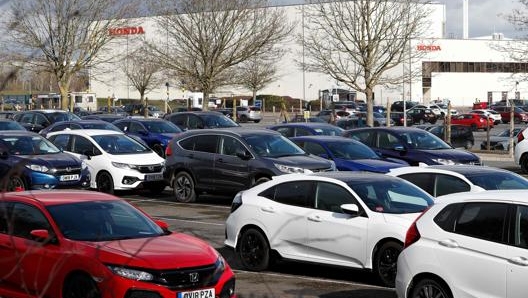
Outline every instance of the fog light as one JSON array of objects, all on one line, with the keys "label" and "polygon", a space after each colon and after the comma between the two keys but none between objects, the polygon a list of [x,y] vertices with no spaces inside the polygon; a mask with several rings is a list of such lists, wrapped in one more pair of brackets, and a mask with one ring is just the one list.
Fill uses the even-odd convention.
[{"label": "fog light", "polygon": [[129,185],[133,184],[139,180],[137,177],[125,176],[122,180],[122,184],[127,185]]}]

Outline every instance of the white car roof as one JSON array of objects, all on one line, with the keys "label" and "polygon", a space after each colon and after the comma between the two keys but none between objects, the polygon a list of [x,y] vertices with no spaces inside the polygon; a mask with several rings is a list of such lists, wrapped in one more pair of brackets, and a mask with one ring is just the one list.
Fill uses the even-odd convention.
[{"label": "white car roof", "polygon": [[477,192],[463,192],[450,194],[438,197],[435,199],[435,203],[443,204],[447,204],[459,202],[485,201],[496,202],[502,202],[524,204],[528,204],[528,190],[487,190],[489,191]]}]

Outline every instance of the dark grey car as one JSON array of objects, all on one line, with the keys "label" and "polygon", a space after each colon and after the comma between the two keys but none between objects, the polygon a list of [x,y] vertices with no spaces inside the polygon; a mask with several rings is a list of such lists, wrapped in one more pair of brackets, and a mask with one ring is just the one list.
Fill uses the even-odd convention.
[{"label": "dark grey car", "polygon": [[272,176],[290,173],[301,173],[335,171],[335,164],[331,161],[309,154],[279,133],[271,130],[263,129],[251,129],[238,127],[227,129],[212,129],[190,130],[175,137],[169,144],[166,151],[166,168],[164,176],[168,183],[172,186],[176,200],[182,202],[190,202],[195,201],[198,195],[204,192],[216,194],[234,194],[239,191],[270,180]]}]

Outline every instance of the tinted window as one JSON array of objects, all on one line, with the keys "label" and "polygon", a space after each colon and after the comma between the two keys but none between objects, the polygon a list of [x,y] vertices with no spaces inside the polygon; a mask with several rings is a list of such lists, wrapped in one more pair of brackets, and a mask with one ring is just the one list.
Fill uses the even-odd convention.
[{"label": "tinted window", "polygon": [[237,151],[241,151],[243,152],[245,151],[245,147],[236,139],[231,137],[226,136],[222,136],[224,137],[221,137],[222,142],[221,143],[221,149],[220,153],[226,155],[236,156]]},{"label": "tinted window", "polygon": [[64,151],[69,151],[68,144],[69,139],[70,135],[57,135],[50,137],[50,141],[54,143],[55,146]]},{"label": "tinted window", "polygon": [[397,177],[399,177],[408,181],[419,187],[424,190],[428,193],[433,196],[435,195],[434,188],[434,175],[430,173],[412,173],[410,174],[404,174]]},{"label": "tinted window", "polygon": [[491,241],[498,242],[504,242],[504,237],[503,237],[508,205],[499,203],[482,203],[469,203],[464,205],[456,222],[454,232],[460,234]]},{"label": "tinted window", "polygon": [[310,131],[304,128],[299,127],[295,129],[297,130],[296,131],[295,135],[298,136],[305,136],[314,134]]},{"label": "tinted window", "polygon": [[528,180],[521,176],[511,172],[501,172],[485,172],[469,174],[465,175],[472,183],[481,187],[487,190],[510,189],[528,189]]},{"label": "tinted window", "polygon": [[183,140],[179,142],[180,146],[186,150],[197,151],[203,152],[216,153],[217,143],[218,137],[214,135],[197,135],[199,136],[194,136]]},{"label": "tinted window", "polygon": [[528,248],[528,206],[518,206],[516,211],[515,220],[514,243],[514,245],[520,247],[524,248]]},{"label": "tinted window", "polygon": [[302,148],[306,151],[312,154],[317,155],[319,156],[323,154],[327,154],[326,150],[320,144],[313,142],[306,141],[303,146]]},{"label": "tinted window", "polygon": [[458,177],[450,176],[451,175],[438,174],[436,177],[436,192],[435,196],[439,196],[448,194],[461,192],[465,192],[470,190],[470,185],[469,185]]},{"label": "tinted window", "polygon": [[334,212],[341,212],[341,204],[357,204],[356,200],[350,192],[342,187],[331,183],[320,182],[316,184],[315,199],[315,208],[317,209],[329,211]]},{"label": "tinted window", "polygon": [[15,203],[12,212],[11,218],[13,227],[12,226],[13,235],[16,236],[31,239],[30,231],[38,229],[42,229],[50,231],[50,224],[40,210],[32,206],[27,205],[19,203]]},{"label": "tinted window", "polygon": [[358,132],[350,132],[348,136],[348,137],[359,141],[365,144],[366,145],[371,146],[371,133],[368,131],[362,131]]},{"label": "tinted window", "polygon": [[72,152],[80,154],[85,154],[87,153],[94,154],[96,153],[96,149],[92,142],[84,137],[80,136],[72,136],[74,140],[72,144],[71,151]]},{"label": "tinted window", "polygon": [[458,211],[463,204],[451,204],[447,206],[437,214],[433,220],[439,227],[446,231],[452,232],[454,229],[454,224]]},{"label": "tinted window", "polygon": [[273,199],[277,202],[289,205],[304,207],[310,207],[314,205],[310,201],[311,195],[313,191],[312,188],[312,182],[306,181],[296,181],[291,183],[284,183],[276,186],[275,189],[274,197]]}]

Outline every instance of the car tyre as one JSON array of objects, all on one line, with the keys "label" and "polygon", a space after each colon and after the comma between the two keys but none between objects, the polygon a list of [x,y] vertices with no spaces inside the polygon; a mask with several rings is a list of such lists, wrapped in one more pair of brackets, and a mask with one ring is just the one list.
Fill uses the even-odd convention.
[{"label": "car tyre", "polygon": [[152,146],[152,150],[161,157],[164,158],[165,158],[165,153],[163,148],[160,144],[156,144]]},{"label": "car tyre", "polygon": [[7,191],[22,191],[26,190],[26,186],[23,179],[20,177],[16,176],[12,176],[9,180],[7,186]]},{"label": "car tyre", "polygon": [[468,150],[472,148],[474,144],[473,143],[472,141],[468,140],[465,142],[464,148]]},{"label": "car tyre", "polygon": [[387,287],[394,287],[395,285],[396,271],[397,259],[399,255],[402,250],[402,244],[392,241],[383,244],[376,253],[374,260],[374,272],[376,276],[381,284]]},{"label": "car tyre", "polygon": [[453,298],[449,289],[444,283],[438,282],[435,280],[426,278],[419,281],[413,288],[410,298],[425,298],[429,297],[442,298]]},{"label": "car tyre", "polygon": [[240,121],[240,122],[245,123],[248,121],[248,117],[246,115],[242,115],[239,117]]},{"label": "car tyre", "polygon": [[100,192],[111,194],[114,194],[114,186],[113,179],[110,173],[106,172],[102,172],[98,174],[96,179],[97,189]]},{"label": "car tyre", "polygon": [[78,297],[87,298],[98,298],[102,297],[97,286],[93,280],[87,276],[81,274],[77,274],[68,278],[64,285],[63,290],[63,298],[80,298]]},{"label": "car tyre", "polygon": [[240,238],[237,251],[240,260],[242,264],[247,270],[254,271],[262,271],[268,268],[270,261],[270,250],[268,242],[265,236],[259,230],[255,229],[249,229],[244,231]]},{"label": "car tyre", "polygon": [[254,123],[259,123],[261,121],[259,120],[254,120]]},{"label": "car tyre", "polygon": [[191,176],[186,172],[181,171],[174,176],[173,183],[172,187],[176,201],[184,203],[187,203],[196,201],[196,193],[194,187],[194,182]]},{"label": "car tyre", "polygon": [[262,177],[258,179],[257,179],[254,184],[253,186],[258,185],[264,183],[271,180],[269,179],[271,178],[266,177]]}]

